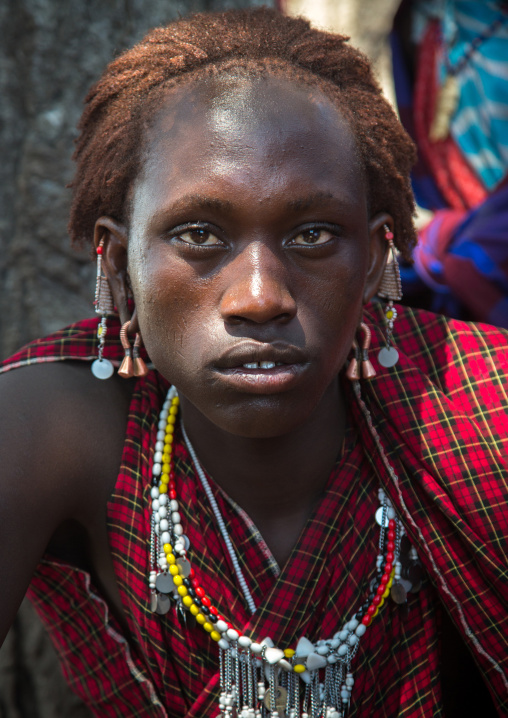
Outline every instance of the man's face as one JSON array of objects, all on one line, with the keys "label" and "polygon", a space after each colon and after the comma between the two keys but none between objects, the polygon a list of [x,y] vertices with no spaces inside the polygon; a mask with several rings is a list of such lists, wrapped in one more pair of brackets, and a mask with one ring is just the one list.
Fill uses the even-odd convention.
[{"label": "man's face", "polygon": [[370,243],[363,173],[348,124],[323,94],[295,82],[271,76],[252,80],[229,77],[171,91],[152,131],[143,169],[133,188],[128,244],[128,269],[144,343],[155,366],[204,417],[228,432],[247,437],[279,436],[305,424],[330,392],[336,392],[338,374],[349,353],[369,287]]}]

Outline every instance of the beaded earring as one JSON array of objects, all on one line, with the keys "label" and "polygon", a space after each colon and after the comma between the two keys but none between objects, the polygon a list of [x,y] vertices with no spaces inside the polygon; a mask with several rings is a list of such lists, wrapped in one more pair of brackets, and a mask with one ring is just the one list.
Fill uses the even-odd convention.
[{"label": "beaded earring", "polygon": [[361,348],[355,338],[353,342],[354,355],[349,364],[346,374],[349,380],[356,381],[361,378],[369,380],[376,376],[376,372],[368,357],[368,350],[370,346],[371,336],[371,331],[367,324],[361,322],[360,327],[364,334]]},{"label": "beaded earring", "polygon": [[141,377],[146,375],[149,371],[144,361],[140,355],[140,348],[142,345],[142,340],[139,331],[136,335],[133,348],[131,345],[128,336],[128,330],[131,324],[130,320],[122,325],[120,332],[120,339],[125,352],[125,356],[118,371],[118,375],[125,379],[134,377]]},{"label": "beaded earring", "polygon": [[95,312],[102,317],[97,329],[98,343],[98,358],[91,364],[91,370],[95,377],[102,380],[110,379],[114,371],[113,365],[109,360],[104,358],[103,355],[107,330],[107,316],[115,314],[113,299],[107,278],[104,272],[102,264],[102,257],[104,245],[104,238],[102,238],[96,250],[97,258],[97,267],[96,284],[94,304]]},{"label": "beaded earring", "polygon": [[397,313],[393,303],[402,300],[402,289],[400,271],[393,240],[395,236],[386,223],[384,226],[385,234],[385,238],[389,246],[387,260],[382,279],[377,293],[379,297],[387,300],[385,308],[386,338],[385,346],[381,348],[378,354],[378,360],[381,366],[388,368],[396,365],[400,356],[394,345],[393,328]]}]

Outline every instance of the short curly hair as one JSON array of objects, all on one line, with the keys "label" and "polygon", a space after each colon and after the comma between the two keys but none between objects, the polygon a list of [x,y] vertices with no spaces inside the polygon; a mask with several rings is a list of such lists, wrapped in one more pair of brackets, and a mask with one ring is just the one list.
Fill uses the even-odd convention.
[{"label": "short curly hair", "polygon": [[90,90],[85,100],[85,109],[78,126],[80,131],[73,158],[78,165],[72,185],[73,193],[69,230],[73,243],[91,242],[96,219],[106,214],[127,225],[129,188],[141,168],[144,138],[157,106],[171,87],[227,69],[242,68],[242,72],[281,74],[319,88],[339,107],[351,126],[365,171],[370,215],[384,210],[394,217],[396,245],[407,260],[416,241],[413,222],[414,202],[410,181],[410,171],[416,156],[414,144],[405,132],[374,77],[368,59],[359,51],[349,45],[347,37],[316,30],[305,19],[288,17],[266,8],[215,13],[198,13],[153,30],[139,43],[109,64],[101,78]]}]

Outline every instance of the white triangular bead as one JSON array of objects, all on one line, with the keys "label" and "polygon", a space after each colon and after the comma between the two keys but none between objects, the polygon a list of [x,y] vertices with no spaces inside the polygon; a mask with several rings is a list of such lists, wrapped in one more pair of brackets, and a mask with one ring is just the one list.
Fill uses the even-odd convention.
[{"label": "white triangular bead", "polygon": [[306,665],[308,670],[312,671],[323,667],[327,665],[327,659],[323,656],[316,653],[311,653],[307,658]]},{"label": "white triangular bead", "polygon": [[264,658],[269,665],[274,665],[278,663],[284,656],[284,652],[280,649],[273,647],[267,647],[264,653]]},{"label": "white triangular bead", "polygon": [[296,655],[299,657],[307,657],[309,654],[314,652],[314,646],[307,638],[303,637],[299,641],[296,648]]}]

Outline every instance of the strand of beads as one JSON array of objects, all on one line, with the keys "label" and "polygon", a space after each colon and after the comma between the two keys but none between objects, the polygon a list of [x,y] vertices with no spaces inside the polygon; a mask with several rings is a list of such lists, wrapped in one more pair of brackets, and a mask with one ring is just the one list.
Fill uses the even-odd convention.
[{"label": "strand of beads", "polygon": [[208,481],[186,432],[182,421],[181,429],[187,448],[191,456],[195,468],[211,507],[213,511],[226,546],[244,597],[249,608],[253,615],[256,611],[256,606],[240,567],[239,560],[229,535],[224,521]]},{"label": "strand of beads", "polygon": [[[161,614],[168,612],[172,601],[186,609],[219,646],[221,690],[219,702],[220,716],[230,718],[236,715],[240,718],[283,718],[343,718],[348,708],[354,683],[351,665],[362,637],[378,614],[390,591],[395,576],[400,575],[399,555],[401,528],[386,494],[379,490],[380,505],[375,518],[380,527],[379,549],[375,578],[371,583],[371,591],[364,605],[330,638],[313,643],[303,636],[294,649],[278,649],[268,637],[258,642],[243,634],[219,613],[199,581],[187,557],[190,542],[183,534],[173,467],[173,438],[179,403],[177,392],[173,387],[169,392],[160,415],[153,465],[152,510],[150,551],[151,569],[149,579],[153,610]],[[300,693],[300,679],[305,687],[302,701]]]},{"label": "strand of beads", "polygon": [[386,330],[387,337],[389,346],[393,345],[393,334],[394,324],[397,317],[397,311],[392,300],[389,300],[386,304],[385,310]]},{"label": "strand of beads", "polygon": [[151,537],[150,546],[151,566],[149,584],[152,594],[151,608],[161,614],[167,613],[170,607],[169,595],[177,595],[178,587],[173,578],[181,573],[189,576],[190,565],[186,557],[187,541],[183,533],[172,468],[172,459],[174,428],[178,412],[179,400],[176,390],[172,387],[164,403],[159,419],[152,472],[154,483],[151,489],[152,508]]}]

